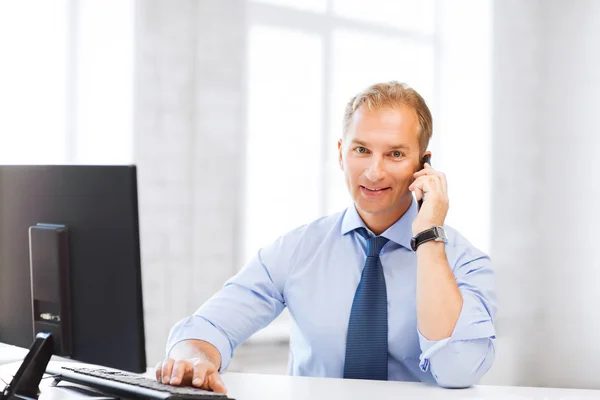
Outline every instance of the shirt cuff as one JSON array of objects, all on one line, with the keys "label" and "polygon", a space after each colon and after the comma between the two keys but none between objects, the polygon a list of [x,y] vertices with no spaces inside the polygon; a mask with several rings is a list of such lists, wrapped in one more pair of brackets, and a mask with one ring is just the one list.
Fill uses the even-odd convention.
[{"label": "shirt cuff", "polygon": [[425,372],[429,369],[430,363],[430,358],[436,353],[443,348],[450,342],[450,338],[432,341],[425,338],[417,328],[420,345],[422,352],[419,359],[420,361],[419,366],[421,371]]},{"label": "shirt cuff", "polygon": [[417,329],[421,351],[419,367],[424,373],[430,368],[430,359],[439,351],[449,345],[453,348],[452,343],[456,341],[489,338],[495,337],[495,331],[490,315],[476,308],[467,306],[467,299],[465,299],[462,310],[451,337],[438,340],[429,340],[422,335],[418,328]]},{"label": "shirt cuff", "polygon": [[193,315],[178,322],[171,330],[167,342],[166,350],[167,358],[174,346],[178,343],[185,340],[203,340],[215,346],[219,352],[221,357],[221,364],[219,372],[226,370],[231,360],[232,354],[232,346],[225,334],[214,325],[204,318],[196,315]]}]

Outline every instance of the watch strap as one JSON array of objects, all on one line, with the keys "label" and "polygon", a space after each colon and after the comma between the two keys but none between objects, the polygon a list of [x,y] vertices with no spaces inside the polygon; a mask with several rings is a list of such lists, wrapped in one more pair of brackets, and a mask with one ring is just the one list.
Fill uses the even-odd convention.
[{"label": "watch strap", "polygon": [[413,251],[416,251],[418,247],[422,244],[432,240],[439,241],[447,242],[446,236],[443,227],[439,226],[435,226],[431,228],[421,232],[414,236],[411,240],[411,247]]}]

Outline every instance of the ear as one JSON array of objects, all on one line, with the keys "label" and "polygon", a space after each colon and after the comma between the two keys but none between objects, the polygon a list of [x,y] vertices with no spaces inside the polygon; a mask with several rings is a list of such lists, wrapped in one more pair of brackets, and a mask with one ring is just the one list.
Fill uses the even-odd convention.
[{"label": "ear", "polygon": [[342,139],[339,139],[338,142],[338,159],[339,165],[342,171],[344,170],[343,163],[343,143]]}]

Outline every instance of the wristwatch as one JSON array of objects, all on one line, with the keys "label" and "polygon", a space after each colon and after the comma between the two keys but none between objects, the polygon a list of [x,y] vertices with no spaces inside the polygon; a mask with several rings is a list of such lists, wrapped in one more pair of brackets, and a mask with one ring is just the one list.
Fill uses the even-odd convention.
[{"label": "wristwatch", "polygon": [[412,250],[416,251],[419,246],[424,243],[433,240],[435,241],[447,243],[447,237],[444,228],[441,226],[435,226],[419,233],[415,236],[411,238],[411,242],[410,242]]}]

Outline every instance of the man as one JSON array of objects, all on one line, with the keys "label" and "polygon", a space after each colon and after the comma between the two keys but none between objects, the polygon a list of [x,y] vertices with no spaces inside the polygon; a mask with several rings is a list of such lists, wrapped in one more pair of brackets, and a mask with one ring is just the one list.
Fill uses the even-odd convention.
[{"label": "man", "polygon": [[343,212],[322,218],[285,234],[268,247],[261,249],[249,263],[192,316],[181,321],[171,330],[167,346],[167,359],[157,365],[157,380],[174,385],[191,385],[226,393],[219,373],[227,368],[235,348],[255,332],[268,324],[287,306],[292,318],[289,370],[292,375],[433,382],[443,387],[468,387],[488,372],[494,358],[495,331],[493,323],[496,310],[494,277],[489,258],[454,230],[444,224],[449,206],[446,177],[426,162],[432,153],[426,151],[432,132],[432,118],[426,103],[418,93],[404,84],[390,82],[373,85],[353,98],[346,107],[342,139],[338,142],[339,162],[354,204]]}]

